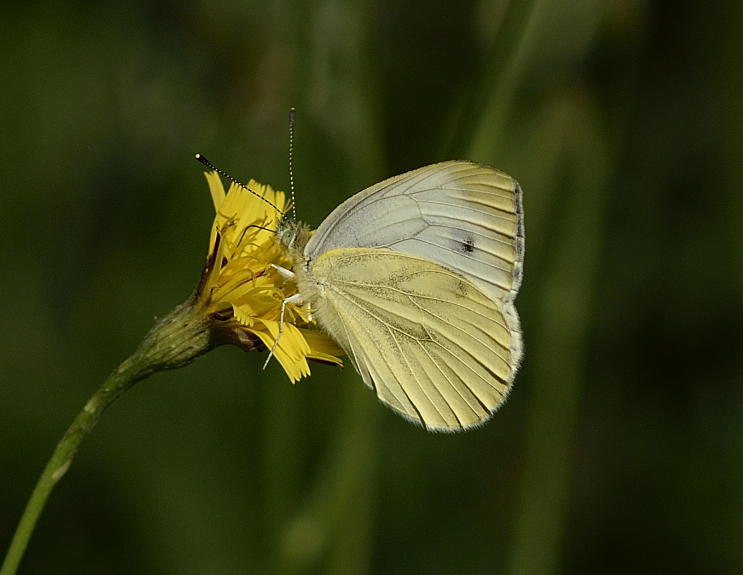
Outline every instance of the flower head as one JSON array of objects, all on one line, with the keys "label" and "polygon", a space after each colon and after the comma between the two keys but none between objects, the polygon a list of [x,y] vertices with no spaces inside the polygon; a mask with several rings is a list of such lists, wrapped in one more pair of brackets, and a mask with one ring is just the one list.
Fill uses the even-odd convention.
[{"label": "flower head", "polygon": [[[205,269],[194,297],[195,303],[210,320],[210,331],[219,343],[232,343],[246,350],[272,348],[279,333],[282,301],[296,293],[296,286],[277,272],[273,265],[289,269],[291,265],[287,249],[276,238],[274,230],[289,207],[284,194],[251,179],[245,188],[233,183],[226,194],[219,174],[207,171],[206,175],[216,212]],[[310,373],[307,358],[340,366],[343,352],[328,335],[313,327],[307,309],[288,303],[285,308],[283,331],[274,354],[293,383]]]}]

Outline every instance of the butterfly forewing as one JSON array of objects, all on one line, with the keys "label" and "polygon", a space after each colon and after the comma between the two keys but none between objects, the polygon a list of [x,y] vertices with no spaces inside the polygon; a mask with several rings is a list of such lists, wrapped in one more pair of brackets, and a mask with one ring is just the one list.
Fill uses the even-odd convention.
[{"label": "butterfly forewing", "polygon": [[523,257],[523,226],[520,189],[517,183],[503,172],[471,162],[452,161],[432,165],[385,180],[354,196],[342,204],[324,221],[306,247],[305,253],[311,260],[330,250],[354,247],[370,247],[388,249],[417,256],[439,264],[468,278],[492,298],[502,300],[514,298],[520,282]]}]

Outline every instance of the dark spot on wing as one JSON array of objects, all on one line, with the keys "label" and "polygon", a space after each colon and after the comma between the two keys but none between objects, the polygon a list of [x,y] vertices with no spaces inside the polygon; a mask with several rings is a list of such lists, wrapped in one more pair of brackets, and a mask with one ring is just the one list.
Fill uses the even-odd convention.
[{"label": "dark spot on wing", "polygon": [[471,253],[475,250],[474,243],[474,239],[469,235],[465,240],[460,243],[460,250],[464,253]]}]

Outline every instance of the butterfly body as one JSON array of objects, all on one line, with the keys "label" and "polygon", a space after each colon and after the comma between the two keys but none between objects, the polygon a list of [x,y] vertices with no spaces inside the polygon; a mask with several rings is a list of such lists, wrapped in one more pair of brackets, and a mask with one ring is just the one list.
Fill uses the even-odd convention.
[{"label": "butterfly body", "polygon": [[367,385],[376,391],[381,400],[405,417],[432,430],[451,431],[465,429],[486,420],[506,398],[523,352],[518,317],[513,302],[521,280],[524,244],[520,188],[514,180],[495,169],[469,162],[454,161],[435,164],[394,177],[362,191],[343,203],[323,222],[311,238],[301,225],[289,223],[278,232],[289,252],[299,293],[292,303],[303,302],[312,309],[313,319],[340,344]]}]

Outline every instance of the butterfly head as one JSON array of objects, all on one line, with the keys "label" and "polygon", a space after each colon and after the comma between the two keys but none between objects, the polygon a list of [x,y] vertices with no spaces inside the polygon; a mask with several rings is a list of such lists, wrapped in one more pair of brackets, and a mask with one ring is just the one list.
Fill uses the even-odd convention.
[{"label": "butterfly head", "polygon": [[303,253],[310,236],[309,229],[307,225],[288,218],[283,218],[279,223],[277,227],[276,234],[277,241],[287,249],[292,260],[296,263],[304,259]]}]

